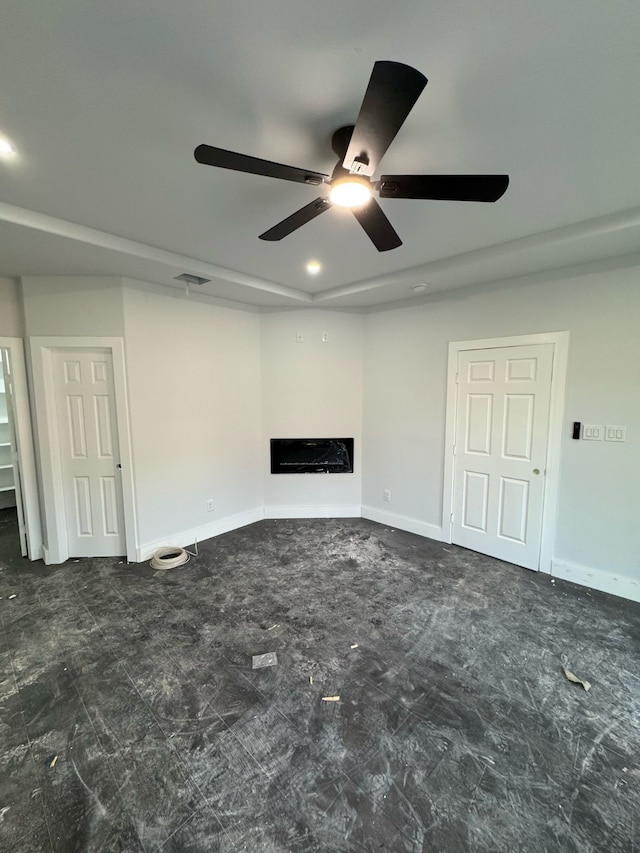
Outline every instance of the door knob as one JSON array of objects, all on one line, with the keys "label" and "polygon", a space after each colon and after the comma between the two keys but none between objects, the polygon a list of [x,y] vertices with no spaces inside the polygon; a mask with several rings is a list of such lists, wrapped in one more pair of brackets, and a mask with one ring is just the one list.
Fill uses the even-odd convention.
[{"label": "door knob", "polygon": [[532,473],[535,475],[539,475],[540,473],[540,469],[536,468],[534,468]]}]

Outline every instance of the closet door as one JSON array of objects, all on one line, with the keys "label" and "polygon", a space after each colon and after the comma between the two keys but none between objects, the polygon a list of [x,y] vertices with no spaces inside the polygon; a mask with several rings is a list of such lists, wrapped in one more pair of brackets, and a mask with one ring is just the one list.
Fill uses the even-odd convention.
[{"label": "closet door", "polygon": [[545,469],[547,453],[553,350],[552,344],[461,351],[458,362],[456,434],[454,453],[454,494],[453,543],[534,570],[539,568]]},{"label": "closet door", "polygon": [[111,351],[105,350],[74,349],[54,351],[56,410],[61,461],[69,557],[123,556],[126,552],[123,505],[112,361]]}]

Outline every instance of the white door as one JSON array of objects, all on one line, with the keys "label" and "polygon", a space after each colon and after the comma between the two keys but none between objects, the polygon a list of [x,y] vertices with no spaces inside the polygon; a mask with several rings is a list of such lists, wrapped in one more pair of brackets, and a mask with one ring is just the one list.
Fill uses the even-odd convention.
[{"label": "white door", "polygon": [[541,533],[545,468],[547,451],[553,351],[552,343],[459,352],[457,384],[458,382],[454,458],[454,492],[452,541],[457,544],[530,569],[538,570]]},{"label": "white door", "polygon": [[[8,349],[4,348],[1,351],[1,373],[3,377],[7,433],[0,435],[0,457],[3,462],[6,457],[2,455],[2,450],[8,450],[12,472],[12,483],[14,491],[17,514],[19,537],[22,556],[28,556],[26,523],[25,523],[20,464],[20,455],[15,418],[14,386],[10,354]],[[6,438],[7,442],[2,441]]]},{"label": "white door", "polygon": [[72,349],[54,351],[54,365],[56,409],[69,557],[118,556],[126,553],[122,491],[119,464],[119,452],[113,376],[112,356],[109,350]]}]

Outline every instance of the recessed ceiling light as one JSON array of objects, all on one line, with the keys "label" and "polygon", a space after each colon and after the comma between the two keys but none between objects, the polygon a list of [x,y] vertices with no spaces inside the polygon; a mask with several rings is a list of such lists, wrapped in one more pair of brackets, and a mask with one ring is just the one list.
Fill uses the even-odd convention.
[{"label": "recessed ceiling light", "polygon": [[314,275],[318,274],[322,270],[322,266],[320,262],[313,260],[306,263],[306,269],[309,274]]},{"label": "recessed ceiling light", "polygon": [[423,293],[427,289],[428,285],[424,283],[418,283],[411,286],[412,291],[417,294]]},{"label": "recessed ceiling light", "polygon": [[12,157],[16,154],[16,150],[6,137],[0,136],[0,156],[4,158],[8,158]]}]

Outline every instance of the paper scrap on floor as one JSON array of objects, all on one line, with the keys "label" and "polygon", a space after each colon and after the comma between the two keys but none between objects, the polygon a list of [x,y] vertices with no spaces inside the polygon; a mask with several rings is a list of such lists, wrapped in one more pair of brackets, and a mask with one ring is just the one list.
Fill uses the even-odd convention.
[{"label": "paper scrap on floor", "polygon": [[588,691],[591,687],[591,683],[586,680],[580,679],[565,667],[563,667],[563,671],[565,676],[569,681],[582,685],[585,691]]},{"label": "paper scrap on floor", "polygon": [[263,654],[252,656],[252,669],[262,668],[276,666],[278,663],[276,651]]}]

